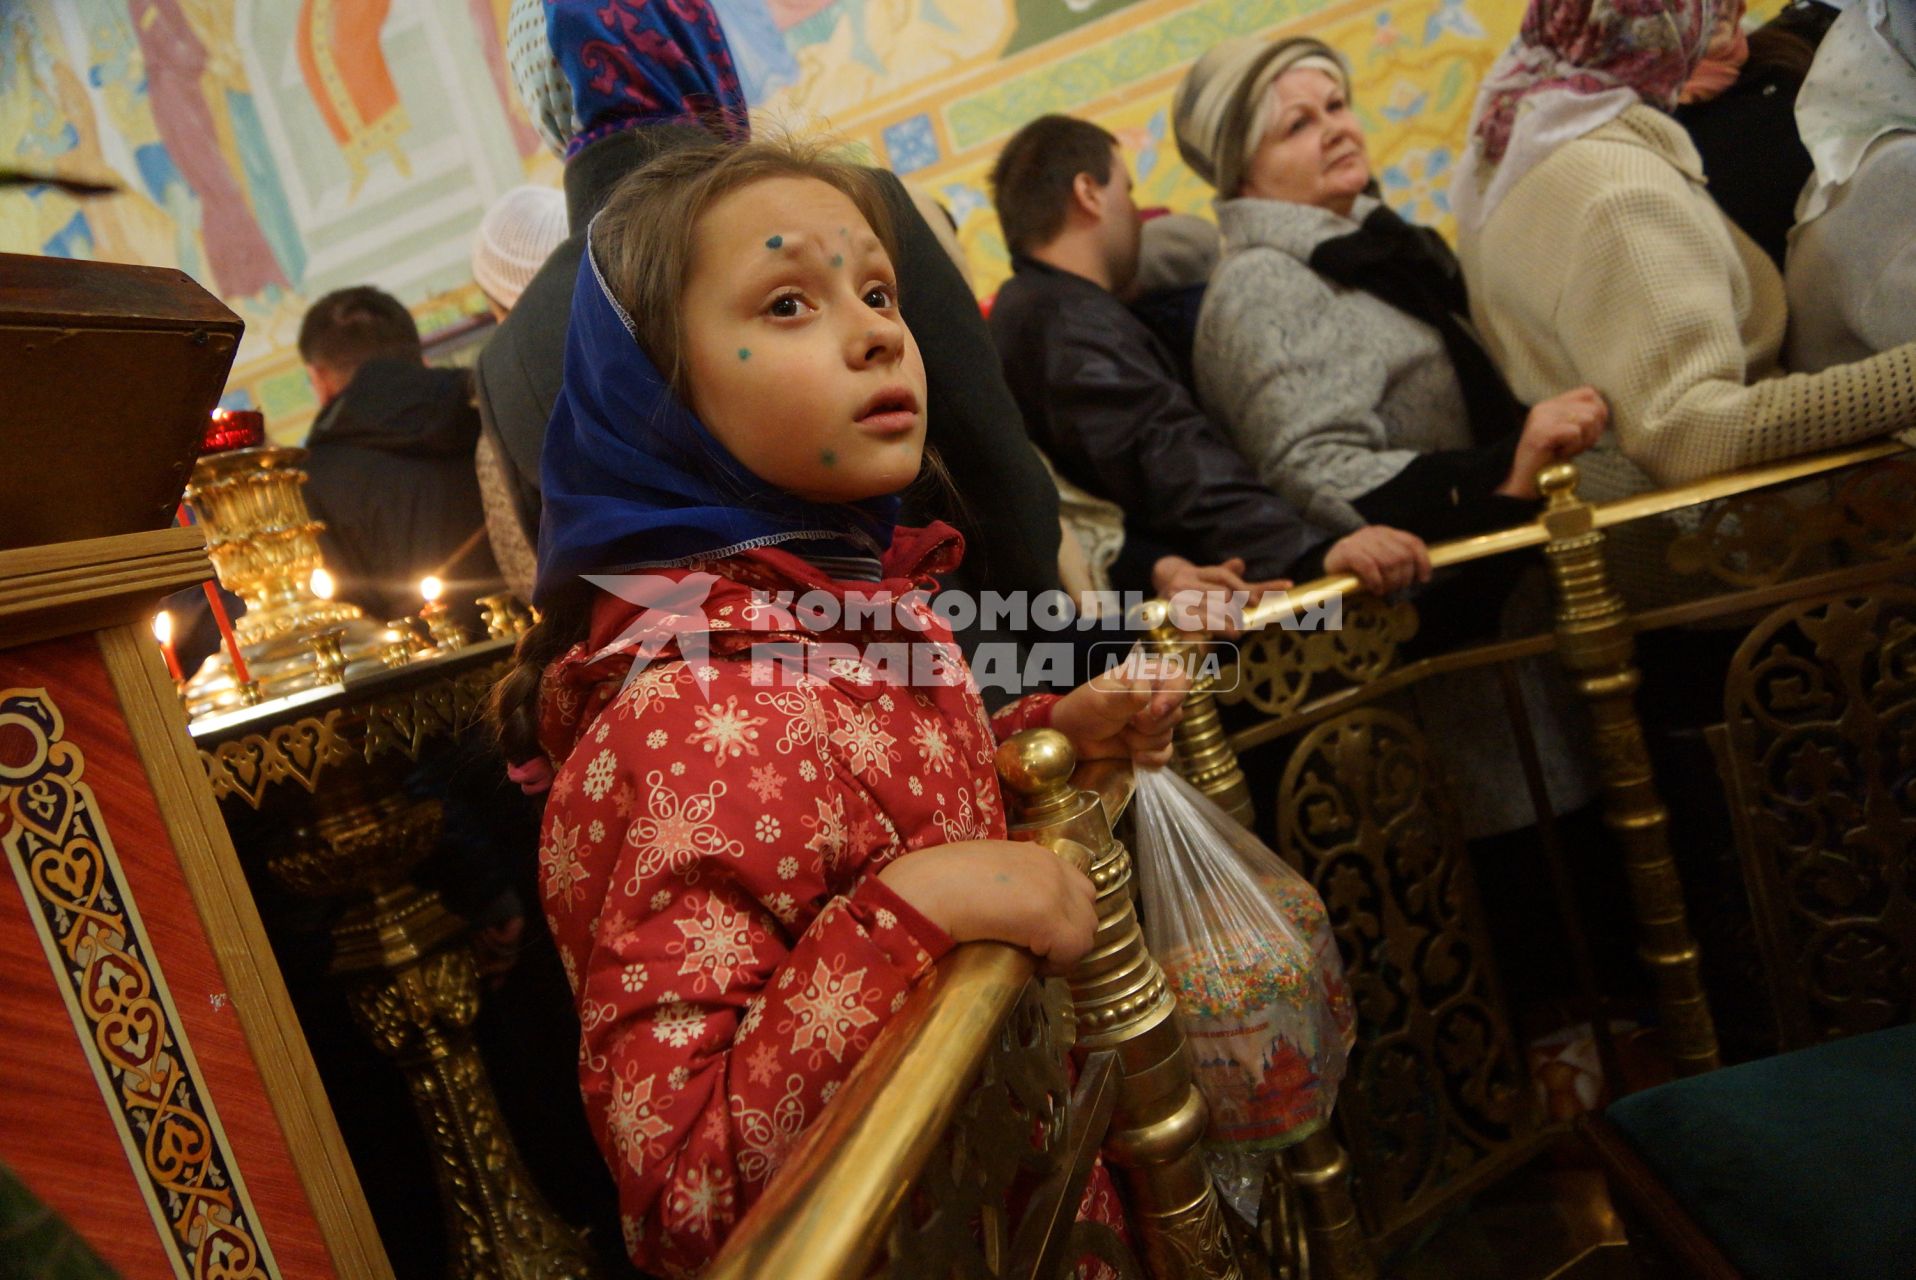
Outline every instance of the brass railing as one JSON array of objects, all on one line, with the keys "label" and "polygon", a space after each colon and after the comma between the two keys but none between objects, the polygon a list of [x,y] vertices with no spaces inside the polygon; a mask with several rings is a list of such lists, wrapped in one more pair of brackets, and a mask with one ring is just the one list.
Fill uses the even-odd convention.
[{"label": "brass railing", "polygon": [[[1549,842],[1552,812],[1513,664],[1553,653],[1569,674],[1593,725],[1604,815],[1630,881],[1641,956],[1653,976],[1665,1044],[1680,1071],[1716,1065],[1716,1036],[1635,701],[1635,633],[1783,606],[1865,592],[1884,606],[1871,614],[1886,680],[1916,684],[1916,592],[1885,584],[1916,575],[1916,528],[1897,498],[1862,493],[1863,513],[1818,515],[1806,531],[1869,545],[1868,561],[1788,578],[1794,550],[1753,570],[1710,540],[1751,536],[1735,527],[1736,504],[1766,501],[1761,491],[1889,459],[1904,450],[1890,441],[1758,468],[1597,506],[1577,499],[1573,466],[1545,473],[1546,508],[1535,524],[1436,546],[1431,558],[1440,568],[1541,547],[1556,600],[1551,629],[1399,665],[1396,653],[1417,628],[1414,611],[1351,596],[1342,634],[1261,631],[1285,614],[1357,590],[1352,578],[1322,578],[1250,613],[1231,691],[1200,686],[1178,731],[1179,767],[1202,789],[1249,822],[1255,813],[1242,753],[1289,741],[1265,830],[1317,884],[1332,912],[1361,1014],[1360,1044],[1339,1106],[1362,1222],[1345,1190],[1345,1155],[1328,1132],[1286,1161],[1291,1208],[1305,1208],[1309,1256],[1241,1257],[1249,1273],[1350,1277],[1374,1274],[1371,1254],[1410,1240],[1438,1212],[1533,1154],[1548,1134],[1530,1097],[1434,752],[1390,699],[1430,677],[1491,668],[1525,760],[1525,783]],[[983,1275],[1051,1277],[1090,1243],[1069,1233],[1073,1194],[1106,1130],[1122,1130],[1123,1058],[1079,1025],[1079,1081],[1067,1089],[1061,1040],[1046,1032],[1029,961],[1008,948],[976,943],[952,953],[906,1003],[734,1233],[713,1277],[917,1275],[944,1246],[979,1250]],[[1670,555],[1729,584],[1730,592],[1631,613],[1607,576],[1604,533],[1617,525],[1721,503]],[[1009,1092],[1041,1106],[1016,1113],[1049,1136],[1016,1152],[978,1127],[983,1095]],[[1145,1241],[1151,1273],[1160,1278],[1235,1274],[1216,1260],[1173,1257]],[[1106,766],[1073,779],[1103,793],[1111,817],[1128,795],[1129,773]],[[1036,1188],[1015,1224],[1001,1201],[1019,1160]],[[1751,891],[1786,918],[1790,889],[1773,867]],[[1774,981],[1803,956],[1778,942],[1764,951]],[[1785,1032],[1812,1035],[1811,998],[1796,998]],[[1159,611],[1158,645],[1191,647]],[[1908,880],[1895,878],[1896,911],[1914,910]],[[1739,809],[1744,856],[1763,842]],[[1135,1260],[1101,1249],[1121,1274],[1137,1274]],[[1249,713],[1227,731],[1221,698]],[[1734,723],[1715,732],[1720,754],[1739,732]],[[1782,623],[1774,613],[1756,631],[1771,636]],[[1746,797],[1756,784],[1746,777],[1729,789]]]},{"label": "brass railing", "polygon": [[[1745,903],[1713,903],[1752,921],[1782,1046],[1916,1017],[1916,885],[1905,866],[1916,828],[1896,739],[1916,692],[1916,592],[1898,584],[1916,579],[1916,468],[1889,461],[1907,450],[1888,439],[1597,505],[1577,499],[1575,467],[1552,468],[1540,480],[1548,502],[1537,523],[1432,547],[1438,568],[1541,548],[1555,613],[1540,630],[1402,663],[1398,652],[1420,623],[1411,607],[1358,596],[1351,577],[1319,579],[1251,609],[1235,663],[1193,696],[1179,731],[1180,768],[1219,803],[1261,824],[1281,853],[1313,878],[1329,906],[1364,1022],[1339,1107],[1339,1130],[1352,1154],[1367,1236],[1381,1253],[1415,1237],[1438,1212],[1533,1153],[1546,1138],[1502,1003],[1439,756],[1401,697],[1436,677],[1480,672],[1497,676],[1476,720],[1429,730],[1430,736],[1477,734],[1500,718],[1510,722],[1577,973],[1607,1075],[1616,1069],[1561,856],[1518,671],[1553,654],[1588,714],[1604,824],[1628,882],[1640,958],[1652,982],[1664,1048],[1679,1073],[1711,1069],[1721,1058],[1698,947],[1637,705],[1636,635],[1708,623],[1722,632],[1768,610],[1731,661],[1694,674],[1721,694],[1725,722],[1705,730],[1732,813]],[[1632,612],[1610,579],[1608,533],[1676,512],[1688,525],[1629,545],[1657,548],[1656,571],[1681,588]],[[1281,631],[1272,624],[1341,596],[1342,631]],[[1455,1017],[1470,1022],[1468,1053],[1438,1029]],[[1773,491],[1806,480],[1828,488],[1793,498]],[[1160,628],[1161,648],[1193,642]]]}]

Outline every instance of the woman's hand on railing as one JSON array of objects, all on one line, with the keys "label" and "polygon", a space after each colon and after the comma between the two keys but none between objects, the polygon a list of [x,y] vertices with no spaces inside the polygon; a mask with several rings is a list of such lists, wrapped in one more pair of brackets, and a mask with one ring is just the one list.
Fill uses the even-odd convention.
[{"label": "woman's hand on railing", "polygon": [[1583,386],[1541,402],[1528,413],[1508,476],[1495,492],[1502,495],[1532,501],[1539,497],[1536,478],[1545,467],[1571,459],[1593,446],[1609,423],[1609,407],[1595,387]]},{"label": "woman's hand on railing", "polygon": [[1152,587],[1158,598],[1183,604],[1177,597],[1194,592],[1200,605],[1199,616],[1205,631],[1212,636],[1234,638],[1240,634],[1243,608],[1260,600],[1266,593],[1284,591],[1294,584],[1288,578],[1251,583],[1243,578],[1247,563],[1241,558],[1232,558],[1220,564],[1201,566],[1180,556],[1168,555],[1157,560],[1152,569]]},{"label": "woman's hand on railing", "polygon": [[1033,843],[1004,840],[971,840],[929,847],[900,857],[879,872],[879,880],[957,942],[992,940],[1020,946],[1041,958],[1048,973],[1063,973],[1090,949],[1097,926],[1096,890],[1089,878],[1047,847]]},{"label": "woman's hand on railing", "polygon": [[1422,539],[1411,533],[1384,525],[1369,525],[1337,541],[1325,555],[1324,569],[1327,576],[1346,574],[1355,576],[1366,592],[1381,596],[1430,579],[1432,568],[1427,546]]}]

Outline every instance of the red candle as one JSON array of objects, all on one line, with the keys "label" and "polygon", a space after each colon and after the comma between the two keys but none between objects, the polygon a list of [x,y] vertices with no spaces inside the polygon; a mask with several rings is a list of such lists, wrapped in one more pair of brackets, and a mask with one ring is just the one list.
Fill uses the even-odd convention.
[{"label": "red candle", "polygon": [[169,611],[162,609],[153,618],[153,632],[161,647],[169,671],[173,680],[177,683],[183,683],[185,678],[172,638],[172,619]]},{"label": "red candle", "polygon": [[[250,673],[243,657],[228,613],[213,582],[209,581],[202,584],[213,616],[232,664],[236,683],[242,686],[250,683]],[[176,516],[178,523],[183,526],[194,524],[185,506],[181,504],[177,509]]]}]

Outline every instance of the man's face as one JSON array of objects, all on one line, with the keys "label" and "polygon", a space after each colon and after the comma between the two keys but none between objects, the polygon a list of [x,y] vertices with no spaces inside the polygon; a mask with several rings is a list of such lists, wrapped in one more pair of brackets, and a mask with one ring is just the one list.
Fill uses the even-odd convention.
[{"label": "man's face", "polygon": [[1100,188],[1101,202],[1100,231],[1106,266],[1113,292],[1122,293],[1135,278],[1138,268],[1142,225],[1133,197],[1133,183],[1123,148],[1113,145],[1110,179]]},{"label": "man's face", "polygon": [[350,381],[350,377],[343,377],[328,366],[309,363],[304,367],[322,408],[328,404],[342,392]]}]

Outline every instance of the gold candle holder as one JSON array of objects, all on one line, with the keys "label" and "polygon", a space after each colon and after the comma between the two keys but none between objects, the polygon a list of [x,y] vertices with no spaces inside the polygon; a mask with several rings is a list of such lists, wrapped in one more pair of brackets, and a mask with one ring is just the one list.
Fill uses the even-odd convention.
[{"label": "gold candle holder", "polygon": [[[245,600],[246,613],[234,622],[234,634],[252,679],[250,688],[238,681],[230,659],[223,651],[208,659],[186,682],[185,699],[189,715],[198,717],[336,682],[357,663],[374,670],[382,666],[386,637],[355,605],[322,597],[314,588],[315,570],[327,581],[317,538],[325,526],[312,518],[303,493],[305,450],[271,445],[208,454],[197,461],[184,496],[196,514],[221,585]],[[340,632],[331,646],[315,639],[330,629]],[[331,671],[333,645],[338,648],[340,671]]]},{"label": "gold candle holder", "polygon": [[500,592],[477,598],[490,639],[496,639],[521,636],[530,628],[530,620],[519,602],[508,592]]}]

